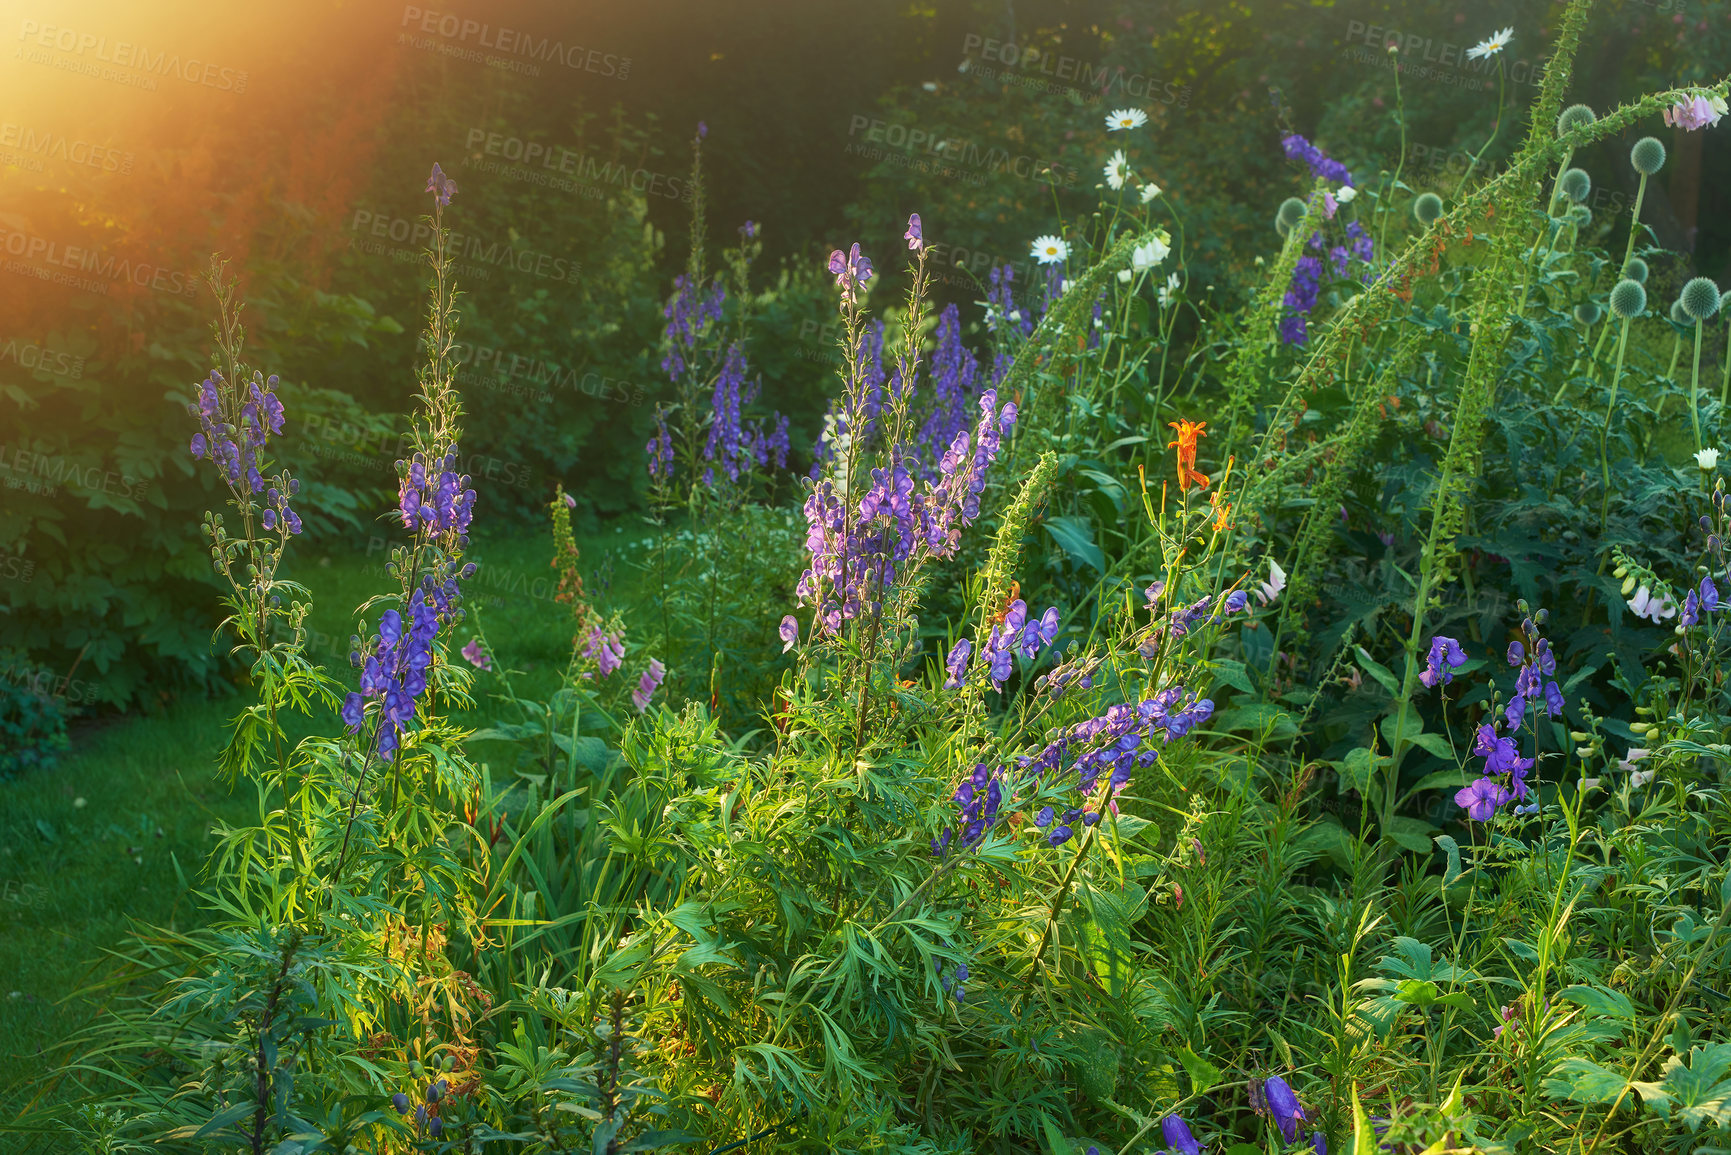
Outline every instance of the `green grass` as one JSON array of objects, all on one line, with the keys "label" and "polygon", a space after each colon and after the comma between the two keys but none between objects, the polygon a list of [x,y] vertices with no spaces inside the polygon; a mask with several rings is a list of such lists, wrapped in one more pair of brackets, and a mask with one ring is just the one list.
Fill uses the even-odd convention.
[{"label": "green grass", "polygon": [[[13,1118],[36,1091],[28,1085],[66,1056],[61,1044],[101,1013],[103,1001],[80,994],[112,950],[122,949],[133,922],[185,930],[202,921],[189,888],[197,888],[216,822],[249,822],[257,812],[254,798],[230,794],[213,769],[229,718],[252,700],[244,690],[223,700],[180,700],[155,715],[129,715],[79,730],[57,768],[0,784],[0,1117]],[[466,591],[502,664],[525,673],[515,686],[525,697],[552,692],[571,649],[570,611],[550,597],[556,583],[550,535],[526,530],[518,537],[476,540],[469,553],[482,567]],[[335,544],[291,554],[285,578],[301,582],[313,592],[309,655],[346,681],[354,681],[348,657],[357,606],[394,585],[383,571],[384,550],[346,552]],[[628,529],[579,539],[587,585],[597,599],[612,600],[637,575],[618,555],[637,534]],[[477,728],[491,721],[498,705],[487,696],[494,681],[477,680],[475,709],[454,716],[461,724]],[[302,723],[302,731],[336,732],[333,716]],[[473,619],[457,626],[453,641],[459,646],[475,634]],[[213,595],[210,620],[214,628],[219,610]]]}]

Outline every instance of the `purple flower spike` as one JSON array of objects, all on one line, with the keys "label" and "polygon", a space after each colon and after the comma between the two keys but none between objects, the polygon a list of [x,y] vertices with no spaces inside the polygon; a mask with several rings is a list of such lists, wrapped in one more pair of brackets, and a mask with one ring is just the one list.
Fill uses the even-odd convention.
[{"label": "purple flower spike", "polygon": [[907,230],[904,234],[904,238],[907,242],[909,250],[916,251],[924,248],[921,220],[918,213],[910,214]]},{"label": "purple flower spike", "polygon": [[1297,1123],[1308,1118],[1298,1101],[1295,1093],[1281,1076],[1271,1076],[1262,1084],[1268,1106],[1285,1141],[1289,1143],[1295,1141],[1298,1131]]},{"label": "purple flower spike", "polygon": [[639,683],[632,693],[632,702],[640,713],[647,711],[654,694],[660,685],[665,674],[665,667],[658,659],[651,659],[648,669],[641,675]]},{"label": "purple flower spike", "polygon": [[1202,1148],[1185,1121],[1177,1114],[1168,1114],[1162,1121],[1162,1132],[1164,1141],[1169,1147],[1173,1155],[1201,1155]]}]

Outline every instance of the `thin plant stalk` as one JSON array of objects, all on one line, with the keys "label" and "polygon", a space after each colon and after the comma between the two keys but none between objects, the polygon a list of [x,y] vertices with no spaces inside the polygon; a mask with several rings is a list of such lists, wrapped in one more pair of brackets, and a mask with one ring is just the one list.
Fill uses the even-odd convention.
[{"label": "thin plant stalk", "polygon": [[1608,464],[1608,434],[1615,406],[1626,349],[1626,342],[1630,320],[1623,317],[1617,348],[1615,365],[1605,417],[1601,432],[1600,447],[1602,482],[1600,539],[1604,539],[1608,524],[1609,473]]}]

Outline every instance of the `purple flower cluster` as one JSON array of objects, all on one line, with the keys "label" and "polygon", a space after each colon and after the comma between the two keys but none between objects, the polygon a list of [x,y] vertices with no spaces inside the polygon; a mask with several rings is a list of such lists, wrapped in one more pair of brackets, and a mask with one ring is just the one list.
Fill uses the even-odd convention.
[{"label": "purple flower cluster", "polygon": [[1477,728],[1473,753],[1486,759],[1481,777],[1456,793],[1455,802],[1467,811],[1470,820],[1487,821],[1501,805],[1512,800],[1525,800],[1530,791],[1524,779],[1535,763],[1533,759],[1522,759],[1513,737],[1499,736],[1495,721],[1482,724]]},{"label": "purple flower cluster", "polygon": [[1292,134],[1282,139],[1282,145],[1286,156],[1290,159],[1301,160],[1306,164],[1314,178],[1324,179],[1349,186],[1353,184],[1351,174],[1343,164],[1328,157],[1318,148],[1301,135]]},{"label": "purple flower cluster", "polygon": [[1323,266],[1321,257],[1313,254],[1322,252],[1324,246],[1322,234],[1316,231],[1306,242],[1306,247],[1314,252],[1302,256],[1296,264],[1289,287],[1283,300],[1288,310],[1280,321],[1279,330],[1282,341],[1287,344],[1304,345],[1308,338],[1308,316],[1316,304],[1319,295]]},{"label": "purple flower cluster", "polygon": [[585,640],[585,647],[582,654],[583,658],[595,661],[601,678],[605,679],[621,665],[624,659],[623,640],[623,631],[610,634],[598,626],[592,626]]},{"label": "purple flower cluster", "polygon": [[1515,690],[1504,711],[1504,719],[1511,734],[1519,730],[1529,702],[1541,699],[1549,716],[1556,717],[1563,713],[1564,701],[1561,690],[1555,681],[1556,661],[1548,640],[1538,635],[1536,627],[1529,618],[1524,624],[1523,632],[1531,646],[1519,639],[1511,641],[1507,651],[1509,665],[1519,667]]},{"label": "purple flower cluster", "polygon": [[853,508],[832,479],[819,480],[808,496],[803,509],[808,525],[806,545],[812,561],[796,587],[800,603],[817,605],[816,626],[822,633],[833,633],[890,589],[904,568],[927,558],[949,558],[959,545],[961,529],[977,518],[987,470],[998,453],[1002,435],[1016,420],[1016,406],[1010,402],[999,408],[995,390],[987,390],[979,400],[980,417],[971,440],[966,430],[960,431],[940,462],[938,477],[917,487],[910,472],[894,453],[890,467],[873,469],[869,487]]},{"label": "purple flower cluster", "polygon": [[1697,590],[1693,590],[1686,596],[1680,623],[1686,627],[1695,625],[1699,622],[1701,613],[1714,613],[1721,607],[1719,594],[1710,576],[1703,576]]},{"label": "purple flower cluster", "polygon": [[938,974],[944,990],[952,995],[959,1004],[965,1000],[965,988],[963,984],[970,978],[969,966],[963,962],[955,964],[953,971],[950,975],[945,975],[943,965],[939,966]]},{"label": "purple flower cluster", "polygon": [[1109,707],[1105,714],[1060,730],[1038,755],[1019,760],[1024,772],[1037,777],[1062,774],[1067,764],[1078,773],[1077,790],[1085,797],[1092,795],[1101,774],[1109,772],[1113,788],[1120,791],[1129,783],[1134,768],[1153,764],[1157,751],[1143,746],[1157,730],[1164,733],[1164,743],[1183,737],[1211,716],[1215,705],[1206,697],[1187,701],[1184,686],[1172,686],[1136,704],[1122,703]]},{"label": "purple flower cluster", "polygon": [[432,461],[419,452],[406,462],[400,461],[399,515],[405,529],[438,535],[455,534],[464,543],[472,518],[476,492],[468,487],[469,477],[455,471],[459,456],[453,447]]},{"label": "purple flower cluster", "polygon": [[712,322],[720,321],[725,300],[725,286],[718,280],[706,291],[682,274],[675,278],[673,295],[664,308],[664,338],[667,348],[662,361],[662,367],[676,383],[686,372],[692,358]]},{"label": "purple flower cluster", "polygon": [[394,609],[385,612],[362,670],[359,692],[349,693],[340,714],[351,733],[360,730],[367,701],[383,700],[374,747],[383,761],[390,762],[400,745],[400,736],[416,713],[416,702],[427,687],[426,671],[432,661],[432,644],[439,630],[439,612],[429,599],[417,599],[411,608],[409,629],[405,631],[401,614]]},{"label": "purple flower cluster", "polygon": [[[230,487],[254,495],[266,493],[267,500],[262,519],[266,531],[282,527],[287,534],[300,534],[302,522],[287,500],[299,490],[298,482],[283,476],[278,486],[268,488],[260,468],[263,452],[272,437],[283,432],[285,408],[273,391],[279,379],[275,374],[266,379],[255,370],[244,401],[229,388],[221,373],[213,369],[201,384],[197,402],[188,406],[189,412],[199,420],[201,431],[192,437],[189,450],[195,459],[208,458],[215,462]],[[231,419],[225,408],[231,409],[239,401],[238,410]]]},{"label": "purple flower cluster", "polygon": [[[1017,309],[1013,294],[1014,268],[1008,264],[990,269],[987,294],[988,312],[988,326],[1000,332],[1017,331],[1025,338],[1033,332],[1035,320],[1028,314]],[[994,386],[1002,382],[1014,362],[1014,354],[1001,339],[995,346],[992,380]]]},{"label": "purple flower cluster", "polygon": [[648,668],[640,677],[637,687],[633,689],[631,697],[635,707],[640,713],[646,711],[666,672],[663,664],[657,659],[651,659]]},{"label": "purple flower cluster", "polygon": [[858,291],[874,274],[870,260],[862,254],[859,244],[855,241],[847,254],[838,249],[832,252],[827,265],[829,272],[835,275],[837,287],[841,290],[843,304],[853,305]]},{"label": "purple flower cluster", "polygon": [[1466,663],[1467,657],[1456,639],[1440,635],[1432,637],[1425,669],[1417,677],[1427,687],[1433,688],[1440,684],[1447,684],[1452,681],[1454,671]]},{"label": "purple flower cluster", "polygon": [[967,426],[969,411],[975,401],[979,362],[962,341],[959,311],[954,304],[949,304],[940,313],[931,360],[932,395],[931,406],[918,435],[920,453],[928,473],[934,472],[943,452]]},{"label": "purple flower cluster", "polygon": [[961,850],[978,846],[997,819],[1006,794],[1002,781],[1003,767],[988,768],[986,763],[978,763],[969,778],[963,781],[952,796],[958,808],[958,820],[954,829],[946,829],[932,844],[933,855],[940,856],[947,852],[953,840]]},{"label": "purple flower cluster", "polygon": [[656,415],[656,428],[654,433],[646,444],[647,469],[651,478],[667,480],[671,480],[673,465],[673,451],[664,412],[658,408]]},{"label": "purple flower cluster", "polygon": [[[1026,604],[1019,598],[1010,603],[1001,621],[995,624],[981,648],[981,657],[987,664],[993,688],[1000,691],[1012,672],[1014,655],[1018,650],[1027,658],[1032,659],[1055,639],[1059,626],[1059,611],[1051,606],[1039,620],[1031,620],[1028,616]],[[953,679],[958,672],[952,667]]]}]

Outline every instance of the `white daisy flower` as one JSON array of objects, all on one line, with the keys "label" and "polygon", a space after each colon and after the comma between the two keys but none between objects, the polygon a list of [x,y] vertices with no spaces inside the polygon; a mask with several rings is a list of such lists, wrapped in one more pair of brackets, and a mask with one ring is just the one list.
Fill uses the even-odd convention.
[{"label": "white daisy flower", "polygon": [[1489,57],[1502,51],[1512,40],[1514,29],[1510,26],[1490,36],[1465,52],[1466,59],[1475,60]]},{"label": "white daisy flower", "polygon": [[1334,199],[1340,204],[1346,204],[1351,202],[1357,195],[1357,190],[1353,187],[1349,185],[1344,185],[1337,189],[1334,194]]},{"label": "white daisy flower", "polygon": [[1177,272],[1169,275],[1165,286],[1160,289],[1158,295],[1159,304],[1163,307],[1169,306],[1174,302],[1176,293],[1180,284],[1180,279]]},{"label": "white daisy flower", "polygon": [[1064,261],[1068,255],[1068,245],[1056,236],[1046,235],[1036,238],[1032,243],[1030,255],[1042,264],[1055,264]]},{"label": "white daisy flower", "polygon": [[1113,111],[1105,117],[1106,126],[1108,131],[1115,131],[1132,129],[1140,127],[1147,122],[1147,114],[1139,108],[1127,108]]},{"label": "white daisy flower", "polygon": [[1716,468],[1718,462],[1719,452],[1716,448],[1706,448],[1697,452],[1695,456],[1698,466],[1705,471],[1710,471]]},{"label": "white daisy flower", "polygon": [[1106,181],[1112,190],[1121,190],[1131,175],[1126,154],[1121,148],[1112,154],[1103,170]]},{"label": "white daisy flower", "polygon": [[1161,194],[1162,188],[1151,182],[1142,186],[1141,191],[1141,203],[1146,204],[1150,203]]}]

